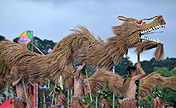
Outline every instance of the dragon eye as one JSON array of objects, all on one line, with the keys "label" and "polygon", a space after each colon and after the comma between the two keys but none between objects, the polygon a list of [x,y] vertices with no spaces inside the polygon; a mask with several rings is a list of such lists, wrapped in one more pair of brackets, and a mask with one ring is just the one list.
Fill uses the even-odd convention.
[{"label": "dragon eye", "polygon": [[135,23],[139,24],[144,24],[146,22],[139,21]]}]

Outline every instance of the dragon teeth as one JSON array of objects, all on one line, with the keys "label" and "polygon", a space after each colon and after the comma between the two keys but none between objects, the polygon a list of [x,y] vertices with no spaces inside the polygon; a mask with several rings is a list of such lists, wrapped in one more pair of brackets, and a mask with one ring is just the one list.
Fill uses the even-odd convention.
[{"label": "dragon teeth", "polygon": [[156,26],[153,28],[158,29],[160,28],[160,26]]},{"label": "dragon teeth", "polygon": [[141,34],[144,34],[148,32],[150,32],[157,29],[161,28],[165,28],[165,25],[157,25],[159,26],[155,26],[146,30],[138,32]]},{"label": "dragon teeth", "polygon": [[152,31],[152,28],[150,28],[149,31]]},{"label": "dragon teeth", "polygon": [[158,39],[159,38],[155,39],[149,38],[146,36],[145,36],[142,38],[141,39],[154,42],[160,43],[164,43]]}]

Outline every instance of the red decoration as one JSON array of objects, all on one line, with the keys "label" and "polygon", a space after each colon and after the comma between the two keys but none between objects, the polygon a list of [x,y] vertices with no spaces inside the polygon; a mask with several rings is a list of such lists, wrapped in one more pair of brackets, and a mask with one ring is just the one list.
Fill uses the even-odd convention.
[{"label": "red decoration", "polygon": [[135,23],[140,24],[143,22],[139,21]]}]

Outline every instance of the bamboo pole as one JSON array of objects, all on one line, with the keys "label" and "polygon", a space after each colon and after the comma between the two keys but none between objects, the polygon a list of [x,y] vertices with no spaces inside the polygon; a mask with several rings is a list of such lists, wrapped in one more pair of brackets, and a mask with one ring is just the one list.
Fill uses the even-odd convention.
[{"label": "bamboo pole", "polygon": [[97,95],[96,98],[96,108],[98,108],[98,103],[97,105],[98,99]]},{"label": "bamboo pole", "polygon": [[39,50],[41,49],[38,49],[32,42],[32,46],[34,46],[42,55],[46,55]]},{"label": "bamboo pole", "polygon": [[68,88],[68,93],[67,104],[68,106],[67,107],[69,108],[69,90]]},{"label": "bamboo pole", "polygon": [[56,82],[55,80],[55,85],[53,90],[52,99],[52,105],[53,105],[55,92]]},{"label": "bamboo pole", "polygon": [[72,102],[72,90],[71,88],[71,92],[70,96],[71,94],[70,101],[70,105]]},{"label": "bamboo pole", "polygon": [[[85,70],[87,79],[89,89],[90,89],[89,78],[88,80],[87,68],[86,71]],[[93,101],[92,98],[91,92],[88,94],[90,94],[90,98],[91,102]]]},{"label": "bamboo pole", "polygon": [[[98,108],[98,96],[96,96],[96,108]],[[96,68],[97,71],[98,67],[98,65]]]},{"label": "bamboo pole", "polygon": [[26,89],[23,78],[22,81],[22,82],[25,95],[27,103],[28,108],[31,108],[29,106],[27,94]]},{"label": "bamboo pole", "polygon": [[42,91],[43,95],[44,108],[46,108],[46,101],[45,94],[45,90]]},{"label": "bamboo pole", "polygon": [[6,86],[6,101],[8,98],[8,83]]}]

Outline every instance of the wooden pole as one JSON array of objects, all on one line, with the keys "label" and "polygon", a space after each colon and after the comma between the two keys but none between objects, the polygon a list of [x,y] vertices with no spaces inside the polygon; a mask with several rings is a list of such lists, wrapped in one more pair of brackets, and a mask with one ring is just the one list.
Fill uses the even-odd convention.
[{"label": "wooden pole", "polygon": [[[140,80],[137,82],[139,83],[138,86],[138,92],[137,90],[138,94],[138,98],[140,95],[140,89],[139,88],[140,84]],[[140,54],[138,54],[137,57],[137,62],[140,62]],[[138,72],[139,74],[139,71]]]},{"label": "wooden pole", "polygon": [[[138,98],[140,95],[140,88],[139,90],[140,83],[140,79],[138,82],[138,92],[137,90],[138,94]],[[137,62],[140,62],[140,54],[141,53],[137,54]],[[142,38],[140,41],[142,42]],[[138,72],[139,74],[139,71]]]},{"label": "wooden pole", "polygon": [[32,33],[32,45],[31,50],[33,53],[33,30]]},{"label": "wooden pole", "polygon": [[55,85],[53,90],[52,99],[52,103],[51,104],[53,105],[55,92],[56,82],[55,80]]},{"label": "wooden pole", "polygon": [[140,54],[138,54],[137,57],[137,62],[140,62]]},{"label": "wooden pole", "polygon": [[[115,102],[114,104],[115,100],[115,96],[113,92],[113,108],[115,108]],[[113,66],[113,73],[115,73],[115,66]]]}]

